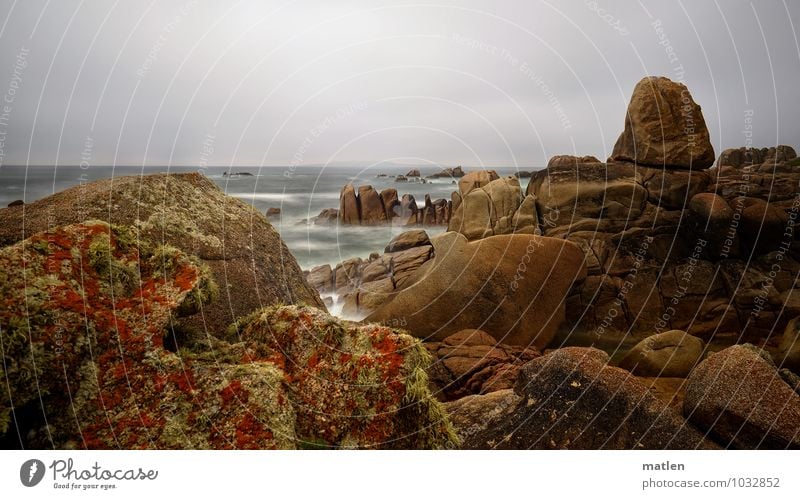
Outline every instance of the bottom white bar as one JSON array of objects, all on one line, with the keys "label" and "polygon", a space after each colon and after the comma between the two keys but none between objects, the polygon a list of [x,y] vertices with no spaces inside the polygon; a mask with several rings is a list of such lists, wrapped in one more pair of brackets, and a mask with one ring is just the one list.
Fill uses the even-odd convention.
[{"label": "bottom white bar", "polygon": [[293,497],[403,498],[442,497],[503,497],[507,494],[525,497],[549,497],[543,494],[590,493],[594,497],[674,497],[676,493],[683,497],[799,497],[800,452],[792,451],[457,451],[446,452],[312,451],[4,451],[0,453],[0,487],[3,497],[19,498],[92,496],[122,498],[153,495],[197,493],[207,498],[211,494],[254,494],[264,498],[292,493]]}]

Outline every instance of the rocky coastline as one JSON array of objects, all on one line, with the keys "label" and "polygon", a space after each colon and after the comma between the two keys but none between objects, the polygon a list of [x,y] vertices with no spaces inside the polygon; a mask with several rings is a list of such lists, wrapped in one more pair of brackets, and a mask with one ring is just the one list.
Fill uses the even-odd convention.
[{"label": "rocky coastline", "polygon": [[[634,89],[619,138],[605,163],[594,156],[557,155],[521,189],[518,176],[499,177],[493,170],[463,172],[460,166],[434,175],[458,181],[449,200],[426,198],[422,210],[411,195],[348,184],[342,190],[339,207],[319,214],[318,223],[365,225],[391,224],[410,228],[388,241],[384,252],[302,271],[265,215],[225,194],[201,174],[164,174],[110,179],[76,187],[41,200],[0,209],[0,328],[5,362],[0,373],[10,388],[0,394],[0,441],[9,448],[108,449],[116,448],[279,449],[342,448],[485,449],[800,449],[800,237],[794,229],[800,207],[800,162],[792,146],[728,149],[716,157],[701,109],[684,85],[662,77],[646,77]],[[446,225],[447,231],[429,238],[423,227]],[[329,315],[336,299],[348,320]]]}]

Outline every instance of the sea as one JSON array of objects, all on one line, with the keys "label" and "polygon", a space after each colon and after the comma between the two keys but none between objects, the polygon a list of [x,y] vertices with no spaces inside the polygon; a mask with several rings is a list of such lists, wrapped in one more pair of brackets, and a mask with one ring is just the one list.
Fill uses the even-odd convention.
[{"label": "sea", "polygon": [[[381,253],[391,238],[409,228],[396,226],[368,227],[345,225],[317,225],[309,221],[326,208],[338,208],[340,191],[348,182],[357,186],[369,184],[379,191],[389,187],[397,188],[399,196],[412,193],[421,208],[424,204],[425,193],[433,200],[440,198],[448,199],[457,186],[452,178],[427,179],[424,184],[421,179],[409,178],[409,182],[396,182],[395,177],[406,173],[413,168],[419,169],[423,177],[441,170],[433,166],[389,165],[366,167],[339,166],[251,167],[210,166],[202,168],[183,166],[158,167],[150,166],[92,166],[88,168],[77,166],[35,166],[1,165],[0,170],[0,208],[17,199],[29,203],[81,183],[99,179],[164,172],[174,173],[199,171],[219,186],[225,193],[251,205],[264,214],[268,208],[280,208],[281,215],[270,220],[304,271],[323,264],[333,264],[355,257],[367,258],[373,252]],[[513,174],[519,170],[514,167],[491,167],[501,176]],[[425,227],[430,236],[444,231],[445,227]],[[523,177],[520,181],[523,191],[529,179]],[[246,172],[252,175],[229,175]],[[468,172],[479,168],[463,168]]]}]

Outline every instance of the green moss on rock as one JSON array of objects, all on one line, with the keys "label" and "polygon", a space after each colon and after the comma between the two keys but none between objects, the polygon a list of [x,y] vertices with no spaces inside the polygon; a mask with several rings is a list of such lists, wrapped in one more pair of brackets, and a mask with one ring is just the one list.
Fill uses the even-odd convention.
[{"label": "green moss on rock", "polygon": [[451,446],[456,440],[439,404],[427,390],[426,368],[429,358],[417,340],[399,331],[376,325],[361,326],[340,321],[317,309],[292,306],[272,307],[253,313],[233,327],[232,343],[207,335],[192,347],[169,352],[162,341],[176,315],[185,305],[200,306],[216,294],[214,281],[204,264],[171,246],[152,247],[132,236],[132,230],[93,221],[57,228],[0,250],[0,331],[4,360],[0,377],[8,380],[8,389],[0,391],[0,431],[8,433],[13,410],[32,406],[45,412],[48,425],[21,430],[26,448],[191,448],[206,449],[335,448],[435,448]]},{"label": "green moss on rock", "polygon": [[338,448],[442,448],[457,446],[458,440],[440,404],[429,392],[426,370],[431,358],[419,341],[401,331],[374,324],[360,326],[344,322],[316,309],[308,307],[284,306],[267,308],[236,327],[246,348],[246,357],[253,359],[268,359],[282,367],[286,375],[286,383],[297,417],[296,433],[303,446]]}]

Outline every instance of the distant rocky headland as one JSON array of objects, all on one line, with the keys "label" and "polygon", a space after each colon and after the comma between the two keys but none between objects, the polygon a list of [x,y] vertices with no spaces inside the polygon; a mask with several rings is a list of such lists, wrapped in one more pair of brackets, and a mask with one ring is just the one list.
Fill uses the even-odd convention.
[{"label": "distant rocky headland", "polygon": [[[701,109],[684,84],[661,77],[646,77],[636,85],[611,156],[604,161],[592,156],[557,155],[522,188],[518,177],[456,168],[439,174],[456,182],[450,199],[426,200],[422,208],[411,195],[349,184],[342,188],[339,206],[322,212],[317,223],[371,226],[386,224],[408,228],[389,240],[383,252],[302,271],[264,214],[225,194],[201,174],[163,174],[109,179],[71,188],[41,200],[0,209],[0,330],[4,359],[2,374],[10,389],[0,392],[0,437],[6,448],[173,448],[762,449],[800,449],[800,294],[800,237],[794,229],[800,207],[800,160],[791,146],[729,149],[716,156]],[[327,314],[332,305],[341,306],[346,320]],[[447,231],[430,237],[426,226],[446,227]]]}]

